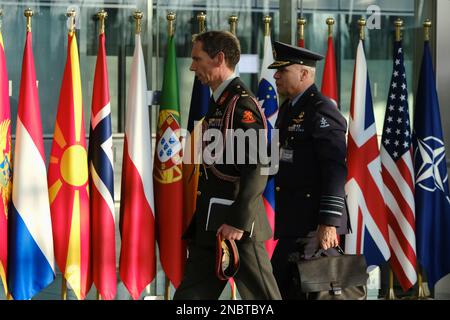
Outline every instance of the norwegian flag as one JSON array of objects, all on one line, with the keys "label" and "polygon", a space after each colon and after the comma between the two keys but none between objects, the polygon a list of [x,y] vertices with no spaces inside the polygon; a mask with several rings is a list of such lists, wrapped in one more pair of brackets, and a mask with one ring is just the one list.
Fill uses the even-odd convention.
[{"label": "norwegian flag", "polygon": [[345,247],[347,253],[364,254],[368,265],[380,265],[389,259],[390,255],[387,218],[386,210],[383,193],[383,182],[381,172],[381,166],[372,101],[369,78],[362,39],[358,45],[354,72],[349,123],[348,150],[347,149],[348,173],[347,182],[345,188],[351,225],[352,233],[346,236]]},{"label": "norwegian flag", "polygon": [[408,97],[402,47],[401,41],[394,41],[393,71],[386,110],[380,151],[382,164],[382,174],[384,185],[385,200],[387,208],[389,237],[391,248],[391,257],[390,261],[391,267],[404,291],[412,287],[417,280],[416,271],[415,226],[414,179],[414,169],[412,159],[411,133],[409,117]]},{"label": "norwegian flag", "polygon": [[112,138],[111,113],[105,43],[105,34],[101,33],[99,37],[99,45],[94,80],[88,157],[89,161],[90,203],[90,209],[92,225],[92,259],[93,281],[102,298],[109,300],[114,298],[116,294],[116,257],[115,242],[114,185]]}]

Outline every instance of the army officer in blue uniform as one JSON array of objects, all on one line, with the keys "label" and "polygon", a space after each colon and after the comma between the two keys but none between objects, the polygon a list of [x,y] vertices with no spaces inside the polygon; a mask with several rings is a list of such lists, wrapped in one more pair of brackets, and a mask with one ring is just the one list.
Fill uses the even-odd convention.
[{"label": "army officer in blue uniform", "polygon": [[288,260],[289,254],[299,250],[308,257],[320,248],[327,249],[338,246],[338,234],[347,233],[348,216],[346,211],[344,187],[347,175],[346,158],[346,121],[334,102],[321,94],[314,83],[317,61],[324,57],[309,50],[274,41],[275,62],[268,67],[277,70],[274,76],[278,93],[286,98],[280,109],[276,125],[279,130],[279,139],[280,155],[279,170],[275,177],[276,193],[275,238],[279,239],[271,261],[276,279],[283,299],[294,299],[298,297],[292,278],[292,272]]}]

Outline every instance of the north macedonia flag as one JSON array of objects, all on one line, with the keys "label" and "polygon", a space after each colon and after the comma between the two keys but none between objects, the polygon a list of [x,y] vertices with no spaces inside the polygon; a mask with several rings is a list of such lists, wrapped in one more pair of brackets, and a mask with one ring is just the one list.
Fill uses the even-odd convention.
[{"label": "north macedonia flag", "polygon": [[67,59],[61,88],[48,174],[48,180],[55,254],[56,261],[66,281],[79,299],[84,299],[92,284],[90,272],[90,232],[89,209],[88,167],[86,147],[81,84],[76,36],[74,32],[69,32],[68,39],[68,48]]}]

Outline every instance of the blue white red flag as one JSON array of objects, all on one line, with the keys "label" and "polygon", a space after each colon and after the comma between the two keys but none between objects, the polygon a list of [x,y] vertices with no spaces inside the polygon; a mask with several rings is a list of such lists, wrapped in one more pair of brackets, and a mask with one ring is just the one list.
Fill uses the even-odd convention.
[{"label": "blue white red flag", "polygon": [[92,263],[93,281],[102,298],[106,300],[114,299],[117,285],[116,276],[115,224],[113,159],[112,140],[111,112],[105,42],[105,34],[101,33],[99,37],[99,47],[94,78],[88,157],[89,161],[90,205],[92,241]]},{"label": "blue white red flag", "polygon": [[32,33],[27,31],[22,67],[22,73],[19,96],[15,146],[12,200],[12,208],[10,215],[8,277],[8,287],[13,298],[17,300],[30,299],[53,281],[55,277],[54,264],[54,252],[48,188],[39,101],[36,80],[34,60],[32,50]]},{"label": "blue white red flag", "polygon": [[387,103],[380,151],[381,157],[385,200],[387,208],[391,254],[390,265],[402,287],[405,291],[412,287],[417,280],[416,269],[416,256],[414,186],[414,171],[412,159],[411,130],[408,103],[408,96],[402,46],[401,41],[394,41],[393,70]]},{"label": "blue white red flag", "polygon": [[[268,66],[274,62],[272,46],[270,35],[264,36],[264,44],[263,59],[261,69],[260,81],[258,88],[257,97],[264,111],[267,121],[268,137],[269,145],[271,140],[271,132],[270,130],[274,128],[276,119],[278,114],[278,103],[276,87],[273,83],[275,71],[274,69],[268,69]],[[275,211],[275,190],[274,177],[269,177],[266,187],[263,194],[263,199],[266,211],[267,217],[272,228],[274,231]],[[277,242],[273,238],[267,240],[265,244],[270,258],[271,258]]]},{"label": "blue white red flag", "polygon": [[380,265],[390,258],[390,252],[386,209],[384,199],[383,185],[380,156],[377,140],[377,135],[368,73],[362,40],[360,40],[357,50],[354,73],[349,121],[348,150],[347,148],[348,173],[347,182],[345,187],[352,233],[346,236],[345,247],[347,253],[364,254],[368,265]]}]

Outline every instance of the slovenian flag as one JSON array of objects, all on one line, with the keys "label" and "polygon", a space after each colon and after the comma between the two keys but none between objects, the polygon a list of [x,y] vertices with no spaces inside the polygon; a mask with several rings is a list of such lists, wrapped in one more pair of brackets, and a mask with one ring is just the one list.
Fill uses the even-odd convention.
[{"label": "slovenian flag", "polygon": [[[268,138],[269,144],[271,140],[271,129],[274,128],[276,119],[278,115],[278,104],[276,88],[273,84],[275,70],[271,69],[267,67],[274,62],[273,53],[270,35],[264,36],[264,51],[261,69],[261,75],[257,95],[259,101],[264,111],[267,120]],[[275,211],[275,191],[274,178],[273,176],[268,179],[263,195],[263,199],[266,211],[267,217],[272,228],[274,231]],[[275,248],[277,242],[273,238],[267,240],[265,244],[269,257],[271,257]]]}]

